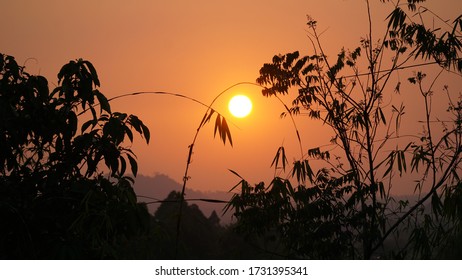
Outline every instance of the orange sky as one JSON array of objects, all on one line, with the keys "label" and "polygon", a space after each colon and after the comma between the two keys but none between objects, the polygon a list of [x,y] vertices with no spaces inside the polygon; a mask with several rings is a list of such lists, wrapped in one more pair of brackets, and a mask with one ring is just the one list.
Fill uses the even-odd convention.
[{"label": "orange sky", "polygon": [[[334,56],[342,47],[353,48],[358,45],[359,38],[367,33],[366,1],[352,0],[295,0],[291,1],[257,0],[214,1],[210,0],[189,1],[181,0],[160,1],[144,0],[135,1],[93,0],[67,1],[55,0],[27,1],[18,0],[3,2],[0,20],[1,52],[15,56],[20,64],[25,63],[29,73],[46,76],[50,83],[57,83],[56,75],[63,64],[80,57],[91,61],[98,71],[102,85],[101,91],[109,97],[137,91],[165,91],[183,94],[207,103],[224,89],[238,82],[254,82],[263,63],[270,61],[273,55],[298,50],[304,53],[309,48],[305,25],[307,13],[317,20],[321,29],[326,31],[323,36],[327,52]],[[278,147],[284,143],[290,161],[299,157],[294,130],[289,119],[280,119],[279,115],[284,109],[275,99],[262,98],[258,87],[242,85],[234,88],[218,100],[215,108],[230,119],[234,148],[213,139],[213,122],[203,129],[196,144],[188,186],[195,189],[228,190],[238,181],[227,169],[233,169],[252,182],[267,181],[274,173],[269,167]],[[141,140],[134,143],[134,149],[138,156],[140,173],[147,175],[163,173],[178,181],[182,180],[188,149],[206,108],[186,100],[167,96],[139,96],[115,101],[112,105],[113,111],[123,111],[137,114],[151,128],[152,142],[148,147]],[[297,122],[305,149],[324,144],[330,139],[319,124],[300,117]],[[254,110],[249,117],[242,119],[232,118],[225,108],[230,96],[238,92],[248,94],[254,101]],[[462,0],[428,1],[427,5],[444,18],[452,19],[462,12]],[[373,0],[377,26],[383,23],[390,7]]]}]

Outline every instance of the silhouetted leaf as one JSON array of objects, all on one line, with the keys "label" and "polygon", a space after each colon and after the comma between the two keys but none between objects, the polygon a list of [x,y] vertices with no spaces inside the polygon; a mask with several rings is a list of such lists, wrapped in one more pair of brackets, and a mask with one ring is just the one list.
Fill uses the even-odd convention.
[{"label": "silhouetted leaf", "polygon": [[120,167],[120,176],[123,176],[125,174],[127,165],[126,166],[126,162],[124,158],[125,157],[119,157],[121,169]]},{"label": "silhouetted leaf", "polygon": [[305,182],[307,178],[312,182],[314,173],[313,172],[310,165],[309,164],[308,160],[303,160],[301,161],[295,161],[292,173],[292,176],[296,175],[297,181],[300,182]]},{"label": "silhouetted leaf", "polygon": [[377,109],[380,115],[381,120],[383,124],[386,124],[386,121],[385,116],[383,112],[381,107],[377,107],[379,108]]},{"label": "silhouetted leaf", "polygon": [[141,126],[143,133],[145,139],[147,144],[149,144],[150,138],[150,131],[148,127],[142,122],[141,121]]},{"label": "silhouetted leaf", "polygon": [[243,179],[236,171],[229,169],[228,168],[229,171],[241,179]]},{"label": "silhouetted leaf", "polygon": [[93,128],[95,126],[95,122],[92,120],[90,120],[88,121],[83,124],[82,123],[81,130],[82,133],[86,131],[91,124]]},{"label": "silhouetted leaf", "polygon": [[389,20],[388,24],[388,28],[392,28],[395,30],[403,27],[403,24],[406,18],[406,14],[405,13],[401,8],[397,7],[387,18]]},{"label": "silhouetted leaf", "polygon": [[70,135],[74,136],[76,134],[77,130],[77,125],[78,123],[77,116],[74,111],[70,111],[68,117],[68,122],[70,133]]},{"label": "silhouetted leaf", "polygon": [[[92,79],[92,80],[95,85],[96,86],[100,86],[100,82],[98,78],[98,76],[96,70],[92,64],[91,62],[84,60],[86,61],[82,61],[83,64],[87,66],[90,72]],[[109,112],[111,111],[106,111]]]},{"label": "silhouetted leaf", "polygon": [[226,141],[226,138],[228,138],[230,145],[233,146],[232,138],[231,135],[230,131],[229,126],[228,126],[225,118],[222,118],[222,130],[223,128],[222,134],[222,138],[225,145]]},{"label": "silhouetted leaf", "polygon": [[111,138],[116,143],[114,144],[118,145],[123,142],[125,134],[125,130],[124,126],[121,121],[121,116],[120,114],[116,114],[112,116],[111,116],[108,121],[103,127],[103,136]]},{"label": "silhouetted leaf", "polygon": [[109,103],[107,98],[98,90],[94,90],[93,92],[96,96],[100,104],[100,109],[101,107],[100,113],[103,110],[110,114],[111,112],[110,104]]},{"label": "silhouetted leaf", "polygon": [[126,126],[124,126],[125,133],[129,139],[131,143],[132,141],[133,143],[133,134],[131,130],[131,129]]},{"label": "silhouetted leaf", "polygon": [[135,177],[137,176],[138,168],[137,162],[136,159],[129,154],[127,154],[127,157],[130,163],[131,169],[132,172]]},{"label": "silhouetted leaf", "polygon": [[217,130],[221,136],[221,117],[218,113],[215,121],[214,132],[214,137],[216,137],[216,136]]},{"label": "silhouetted leaf", "polygon": [[271,168],[273,166],[275,166],[275,169],[281,168],[280,167],[279,163],[281,160],[282,168],[285,172],[286,163],[288,163],[288,161],[285,154],[285,150],[283,146],[282,146],[280,147],[279,147],[275,156],[271,164]]},{"label": "silhouetted leaf", "polygon": [[215,138],[217,131],[219,135],[224,144],[226,144],[226,140],[228,139],[231,146],[233,145],[232,140],[231,134],[225,118],[218,114],[217,113],[216,122],[215,120],[214,136]]},{"label": "silhouetted leaf", "polygon": [[204,116],[199,126],[200,127],[204,126],[205,124],[209,122],[212,116],[215,112],[214,110],[210,108],[211,109],[207,111]]},{"label": "silhouetted leaf", "polygon": [[387,157],[387,165],[388,167],[385,172],[383,176],[384,177],[386,177],[393,169],[394,162],[395,156],[395,151],[391,151]]}]

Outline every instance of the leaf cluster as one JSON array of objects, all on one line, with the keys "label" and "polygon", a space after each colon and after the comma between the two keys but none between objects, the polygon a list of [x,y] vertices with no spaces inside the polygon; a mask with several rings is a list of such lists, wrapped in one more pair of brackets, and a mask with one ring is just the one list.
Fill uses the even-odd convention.
[{"label": "leaf cluster", "polygon": [[[413,49],[412,52],[415,57],[420,57],[426,59],[432,59],[443,67],[449,69],[453,69],[458,71],[462,71],[462,62],[460,55],[462,44],[461,38],[462,24],[462,15],[453,20],[451,30],[444,31],[437,27],[429,27],[423,22],[414,21],[415,15],[409,15],[401,6],[397,6],[388,17],[388,25],[390,38],[390,42],[396,42],[396,39],[402,40]],[[421,18],[424,13],[429,13],[430,11],[423,7],[417,7],[416,4],[425,1],[409,1],[408,10],[413,13],[417,11],[417,16]]]},{"label": "leaf cluster", "polygon": [[344,215],[345,211],[355,211],[352,207],[355,202],[342,200],[344,196],[352,192],[352,176],[344,176],[340,178],[331,177],[327,171],[319,171],[313,179],[313,187],[308,187],[303,183],[294,188],[289,180],[278,177],[274,178],[268,186],[262,182],[253,186],[243,179],[234,187],[240,189],[233,197],[225,210],[234,209],[234,215],[238,220],[238,230],[245,234],[258,236],[268,232],[275,232],[277,240],[285,245],[285,252],[287,258],[334,259],[351,258],[355,253],[355,236],[352,230],[353,226],[359,222],[359,216],[355,214],[348,217]]}]

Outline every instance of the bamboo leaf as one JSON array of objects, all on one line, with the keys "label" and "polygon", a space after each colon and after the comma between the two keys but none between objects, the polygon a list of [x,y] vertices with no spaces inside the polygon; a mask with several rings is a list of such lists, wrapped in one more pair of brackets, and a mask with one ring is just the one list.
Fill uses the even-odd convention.
[{"label": "bamboo leaf", "polygon": [[388,167],[383,176],[384,177],[388,175],[392,170],[394,164],[395,152],[394,151],[390,152],[390,153],[387,158],[388,159],[387,163]]},{"label": "bamboo leaf", "polygon": [[404,172],[408,171],[407,170],[406,164],[405,153],[404,151],[400,151],[401,161],[402,159],[402,164]]},{"label": "bamboo leaf", "polygon": [[216,119],[215,123],[214,132],[214,137],[216,137],[217,130],[220,134],[221,128],[221,117],[218,113]]},{"label": "bamboo leaf", "polygon": [[224,145],[226,142],[226,138],[228,138],[230,145],[233,146],[233,143],[230,130],[228,125],[227,124],[226,120],[223,116],[222,121],[222,128],[224,132],[223,133],[223,139]]},{"label": "bamboo leaf", "polygon": [[229,169],[228,168],[229,171],[238,177],[243,180],[243,176],[242,178],[236,171]]},{"label": "bamboo leaf", "polygon": [[304,163],[306,175],[309,178],[310,182],[313,182],[313,178],[314,174],[308,160],[304,160]]},{"label": "bamboo leaf", "polygon": [[210,109],[210,111],[208,111],[205,113],[203,118],[199,126],[200,127],[204,126],[205,124],[209,122],[212,116],[215,112],[213,109]]},{"label": "bamboo leaf", "polygon": [[386,125],[386,121],[385,116],[381,108],[379,106],[378,110],[380,114],[381,119],[384,125],[385,123]]},{"label": "bamboo leaf", "polygon": [[230,130],[228,125],[227,124],[226,119],[219,114],[217,114],[217,117],[215,123],[214,133],[214,137],[216,137],[217,131],[218,133],[220,138],[223,142],[223,144],[226,144],[227,139],[232,147],[233,145],[232,138]]},{"label": "bamboo leaf", "polygon": [[285,171],[286,163],[288,163],[288,161],[285,154],[285,150],[283,146],[279,147],[275,156],[271,164],[271,167],[275,166],[275,169],[278,169],[280,165],[279,166],[280,159],[281,161],[283,170]]}]

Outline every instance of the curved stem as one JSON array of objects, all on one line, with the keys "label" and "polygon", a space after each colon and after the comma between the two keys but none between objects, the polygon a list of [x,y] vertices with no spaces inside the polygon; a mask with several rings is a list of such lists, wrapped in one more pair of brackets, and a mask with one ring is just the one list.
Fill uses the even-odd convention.
[{"label": "curved stem", "polygon": [[[184,196],[187,183],[189,178],[188,173],[194,146],[197,140],[200,130],[204,124],[203,120],[206,118],[212,108],[213,105],[216,101],[219,98],[226,92],[235,87],[241,85],[251,85],[263,88],[265,87],[257,83],[247,82],[240,82],[235,84],[234,84],[224,90],[217,95],[208,106],[203,119],[200,123],[197,129],[192,142],[189,146],[189,149],[187,161],[183,178],[183,184],[180,197],[180,203],[179,214],[176,227],[177,232],[176,233],[175,258],[177,258],[178,254],[179,241],[180,237],[180,228],[183,205],[185,200]],[[300,135],[294,119],[292,113],[283,101],[278,97],[277,98],[283,105],[289,114],[295,129],[300,148],[300,151],[303,158],[303,152]]]},{"label": "curved stem", "polygon": [[276,97],[281,103],[289,114],[290,117],[295,130],[298,142],[301,155],[301,159],[303,159],[304,156],[302,143],[299,131],[296,125],[295,120],[292,113],[286,104],[276,95]]},{"label": "curved stem", "polygon": [[[140,92],[136,92],[119,95],[108,99],[108,102],[118,99],[139,95],[167,95],[177,97],[184,98],[197,103],[208,108],[210,108],[209,106],[202,102],[196,99],[187,96],[182,94],[169,92],[161,91],[138,91]],[[79,116],[91,109],[89,107],[78,114],[78,116]],[[91,106],[95,107],[100,105],[100,103],[96,104]]]},{"label": "curved stem", "polygon": [[183,179],[183,184],[180,196],[180,203],[177,223],[176,228],[175,251],[175,260],[178,256],[178,252],[180,235],[180,229],[183,207],[185,200],[184,198],[186,186],[189,179],[189,167],[191,163],[191,159],[193,152],[194,146],[197,140],[200,130],[204,124],[204,120],[207,116],[212,108],[213,105],[218,98],[231,89],[237,86],[242,85],[255,85],[255,83],[247,82],[240,82],[230,86],[218,94],[212,101],[207,107],[204,117],[201,121],[197,129],[192,142],[189,146],[189,150]]}]

